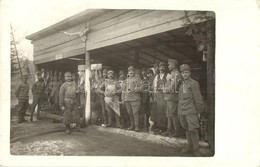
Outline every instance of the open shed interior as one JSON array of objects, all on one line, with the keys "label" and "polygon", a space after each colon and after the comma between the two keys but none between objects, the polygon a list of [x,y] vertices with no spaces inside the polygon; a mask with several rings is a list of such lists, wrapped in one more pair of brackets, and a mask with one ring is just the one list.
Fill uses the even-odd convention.
[{"label": "open shed interior", "polygon": [[[167,63],[168,59],[170,58],[178,60],[180,65],[185,63],[190,65],[192,69],[192,77],[200,83],[202,95],[206,96],[206,85],[207,80],[206,69],[206,63],[203,59],[203,52],[198,52],[196,44],[192,37],[185,35],[186,27],[177,29],[133,40],[97,49],[89,51],[91,59],[91,64],[97,64],[101,63],[103,66],[107,66],[114,70],[117,74],[117,72],[122,69],[126,70],[131,65],[137,68],[143,68],[141,67],[149,68],[153,67],[156,61],[162,61]],[[76,56],[40,64],[38,64],[38,69],[46,69],[55,71],[55,70],[63,72],[69,71],[77,73],[77,66],[80,64],[85,64],[85,55],[81,54]]]}]

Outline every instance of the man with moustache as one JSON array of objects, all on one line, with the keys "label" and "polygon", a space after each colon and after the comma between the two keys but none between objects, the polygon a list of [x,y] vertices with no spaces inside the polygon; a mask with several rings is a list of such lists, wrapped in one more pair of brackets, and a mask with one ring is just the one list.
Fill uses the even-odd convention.
[{"label": "man with moustache", "polygon": [[[166,103],[166,107],[167,125],[167,129],[165,133],[163,133],[163,135],[176,137],[180,135],[180,125],[178,117],[178,113],[177,109],[178,103],[178,93],[179,85],[181,84],[182,78],[181,80],[181,75],[178,69],[178,61],[173,59],[168,59],[168,68],[170,72],[171,73],[167,74],[165,86],[163,91],[164,93],[164,99]],[[174,128],[174,135],[173,132],[173,126]]]},{"label": "man with moustache", "polygon": [[[116,86],[116,90],[119,97],[119,101],[122,101],[122,89],[126,79],[125,72],[124,70],[120,70],[119,72],[119,76]],[[130,126],[130,122],[126,107],[126,105],[122,103],[120,103],[120,108],[121,120],[121,124],[123,127],[124,128],[128,128]]]},{"label": "man with moustache", "polygon": [[43,103],[44,93],[46,91],[46,87],[44,81],[42,77],[42,74],[38,71],[36,73],[38,81],[33,84],[33,85],[31,90],[33,95],[33,101],[31,109],[30,121],[32,122],[33,120],[33,115],[35,111],[36,106],[38,105],[37,112],[37,114],[36,118],[39,119],[40,115],[40,110],[42,106]]},{"label": "man with moustache", "polygon": [[140,94],[140,83],[141,81],[139,77],[135,75],[135,68],[132,66],[131,65],[128,69],[128,76],[125,83],[123,87],[122,98],[122,102],[126,104],[127,111],[130,119],[130,128],[129,126],[128,130],[134,130],[137,132],[141,131],[140,130],[139,125],[139,114],[141,97]]},{"label": "man with moustache", "polygon": [[105,93],[104,91],[105,99],[105,107],[108,115],[108,122],[107,127],[111,127],[114,125],[113,120],[114,117],[116,121],[116,127],[121,128],[122,128],[120,121],[120,113],[119,98],[116,93],[116,83],[114,79],[114,72],[113,70],[109,70],[107,76],[109,78],[105,80]]},{"label": "man with moustache", "polygon": [[105,99],[104,93],[103,93],[105,90],[105,81],[107,78],[108,69],[106,68],[104,68],[102,72],[102,75],[101,82],[98,89],[99,89],[99,91],[98,96],[101,104],[102,110],[103,125],[104,123],[105,127],[108,123],[107,110],[106,112],[104,97]]},{"label": "man with moustache", "polygon": [[69,72],[64,73],[65,79],[66,82],[61,86],[59,96],[59,104],[61,109],[64,113],[63,114],[63,122],[66,128],[66,133],[69,134],[71,133],[70,124],[75,123],[76,123],[77,128],[78,132],[80,128],[80,116],[78,108],[79,104],[76,97],[77,85],[73,82],[71,73]]},{"label": "man with moustache", "polygon": [[21,78],[22,82],[19,83],[16,88],[15,93],[16,97],[18,100],[17,113],[18,111],[18,123],[21,123],[27,121],[24,118],[26,110],[27,110],[29,102],[29,85],[27,81],[28,79],[28,75],[22,75]]},{"label": "man with moustache", "polygon": [[140,128],[144,130],[144,131],[148,131],[149,126],[150,108],[150,98],[149,94],[150,86],[150,79],[147,75],[147,70],[146,68],[142,68],[141,73],[141,80],[142,78],[140,90],[141,90],[141,97],[140,114]]},{"label": "man with moustache", "polygon": [[166,75],[167,77],[166,69],[166,65],[164,62],[160,62],[159,65],[159,72],[155,77],[153,82],[154,100],[155,104],[156,102],[155,111],[155,126],[157,127],[155,130],[155,132],[162,132],[166,130],[166,124],[167,120],[166,115],[166,104],[164,100],[164,95],[163,91],[164,85],[166,81]]},{"label": "man with moustache", "polygon": [[199,123],[198,114],[202,112],[203,112],[203,102],[202,97],[200,91],[200,87],[198,82],[194,80],[190,77],[191,73],[191,69],[189,65],[185,64],[184,64],[180,66],[180,68],[181,74],[183,78],[183,81],[180,87],[178,97],[179,97],[178,106],[178,113],[180,117],[180,122],[181,126],[185,129],[186,133],[186,137],[188,141],[186,148],[182,149],[181,153],[185,153],[192,152],[194,156],[200,156],[199,147],[199,137],[198,133]]}]

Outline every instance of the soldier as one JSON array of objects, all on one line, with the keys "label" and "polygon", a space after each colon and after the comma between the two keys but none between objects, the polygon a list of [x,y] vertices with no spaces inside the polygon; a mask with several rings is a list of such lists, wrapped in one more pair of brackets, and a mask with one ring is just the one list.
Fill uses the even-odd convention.
[{"label": "soldier", "polygon": [[141,97],[140,114],[140,128],[143,128],[144,131],[148,131],[149,126],[150,108],[149,102],[150,102],[149,92],[150,86],[150,79],[147,75],[147,71],[146,68],[142,68],[141,73],[142,75],[141,80],[142,78],[141,88],[140,86],[141,92]]},{"label": "soldier", "polygon": [[[121,120],[121,124],[123,127],[124,128],[128,128],[130,126],[130,122],[126,107],[126,105],[121,103],[120,104],[120,108]],[[122,101],[122,89],[125,82],[126,77],[125,75],[125,71],[121,70],[119,72],[119,76],[118,81],[116,85],[116,87],[117,93],[119,97],[119,101]]]},{"label": "soldier", "polygon": [[21,78],[22,82],[20,82],[17,86],[16,90],[15,91],[16,98],[18,99],[18,105],[17,109],[18,113],[18,123],[21,123],[27,120],[24,119],[25,113],[28,107],[29,95],[29,84],[27,83],[28,77],[28,75],[23,75]]},{"label": "soldier", "polygon": [[56,75],[55,75],[53,79],[53,85],[52,89],[51,96],[52,97],[55,109],[55,113],[59,115],[60,114],[59,99],[59,94],[60,88],[62,84],[62,80],[61,82]]},{"label": "soldier", "polygon": [[104,125],[106,126],[108,122],[107,113],[106,109],[105,108],[104,93],[103,93],[105,89],[105,79],[107,79],[107,77],[108,69],[106,68],[104,68],[102,72],[102,74],[101,83],[99,87],[99,91],[98,95],[101,105],[102,109],[102,113],[103,121]]},{"label": "soldier", "polygon": [[163,88],[166,81],[166,75],[167,77],[166,69],[166,65],[164,62],[160,62],[159,65],[159,72],[155,77],[153,83],[154,98],[155,106],[155,125],[157,128],[153,130],[160,132],[163,132],[166,128],[166,124],[167,120],[166,115],[166,104],[164,100]]},{"label": "soldier", "polygon": [[[181,75],[177,67],[178,63],[178,61],[173,59],[168,59],[168,66],[170,73],[171,74],[167,74],[165,87],[164,88],[164,99],[166,103],[167,109],[166,108],[167,124],[167,129],[165,133],[163,133],[163,135],[176,137],[180,135],[180,126],[178,116],[177,106],[178,104],[178,91],[179,85],[181,82]],[[173,135],[172,133],[173,129],[173,125],[175,130],[174,133]]]},{"label": "soldier", "polygon": [[200,156],[199,147],[199,137],[198,133],[199,123],[198,114],[203,111],[203,103],[199,85],[197,81],[194,80],[190,77],[191,73],[190,65],[184,64],[180,66],[180,68],[181,74],[184,80],[180,87],[179,91],[178,112],[180,119],[181,126],[186,130],[186,137],[188,141],[187,147],[180,152],[184,153],[193,152],[194,156]]},{"label": "soldier", "polygon": [[127,129],[130,130],[140,131],[139,126],[139,113],[141,97],[140,94],[140,82],[141,82],[139,78],[135,76],[135,68],[132,66],[131,65],[128,69],[128,73],[129,77],[127,77],[125,84],[123,87],[122,98],[123,101],[122,102],[126,104],[127,111],[129,115],[130,121],[130,127]]},{"label": "soldier", "polygon": [[70,128],[70,124],[75,123],[76,123],[77,128],[78,132],[80,128],[80,117],[78,109],[78,105],[79,105],[76,99],[76,94],[77,86],[72,80],[72,76],[70,72],[67,72],[64,74],[66,82],[61,86],[59,96],[59,104],[62,111],[64,111],[63,118],[63,122],[66,127],[66,133],[69,134],[71,133]]},{"label": "soldier", "polygon": [[105,80],[105,93],[104,91],[105,99],[105,107],[108,115],[108,122],[107,127],[112,127],[113,125],[113,119],[115,116],[116,122],[116,127],[121,128],[122,128],[120,121],[120,111],[119,102],[119,98],[116,93],[116,83],[113,77],[114,76],[114,72],[113,70],[109,70],[108,73],[108,79]]},{"label": "soldier", "polygon": [[36,118],[39,119],[39,112],[43,104],[44,97],[44,93],[46,88],[44,81],[40,72],[38,72],[40,71],[36,72],[37,77],[37,81],[33,84],[31,91],[32,90],[33,97],[33,101],[31,110],[30,121],[33,121],[33,115],[35,111],[36,106],[38,105],[37,111],[37,115]]}]

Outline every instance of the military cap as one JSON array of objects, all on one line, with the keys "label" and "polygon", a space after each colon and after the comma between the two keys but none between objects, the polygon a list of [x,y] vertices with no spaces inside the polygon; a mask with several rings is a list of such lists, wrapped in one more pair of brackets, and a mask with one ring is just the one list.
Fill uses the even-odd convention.
[{"label": "military cap", "polygon": [[128,69],[128,71],[132,70],[135,71],[135,68],[133,66],[129,66]]},{"label": "military cap", "polygon": [[119,75],[125,74],[125,71],[124,70],[120,70],[119,73]]},{"label": "military cap", "polygon": [[186,71],[190,71],[191,69],[189,65],[187,64],[183,64],[180,66],[180,70],[181,72]]},{"label": "military cap", "polygon": [[67,72],[63,75],[66,76],[71,76],[73,75],[69,72]]},{"label": "military cap", "polygon": [[113,70],[109,70],[108,73],[109,74],[110,73],[114,74],[114,71]]},{"label": "military cap", "polygon": [[85,70],[85,65],[78,65],[78,70]]},{"label": "military cap", "polygon": [[147,71],[147,73],[154,73],[152,69],[150,68],[148,68]]},{"label": "military cap", "polygon": [[166,63],[162,62],[160,62],[159,64],[159,68],[161,66],[166,66]]},{"label": "military cap", "polygon": [[168,64],[178,64],[178,60],[172,59],[168,59]]}]

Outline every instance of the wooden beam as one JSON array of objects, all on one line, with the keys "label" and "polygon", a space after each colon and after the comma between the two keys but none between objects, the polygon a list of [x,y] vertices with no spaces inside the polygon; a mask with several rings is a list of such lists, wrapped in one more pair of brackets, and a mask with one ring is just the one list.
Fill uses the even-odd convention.
[{"label": "wooden beam", "polygon": [[158,57],[156,57],[148,52],[147,52],[143,50],[141,52],[149,56],[155,58],[153,59],[157,59],[164,62],[166,61]]}]

